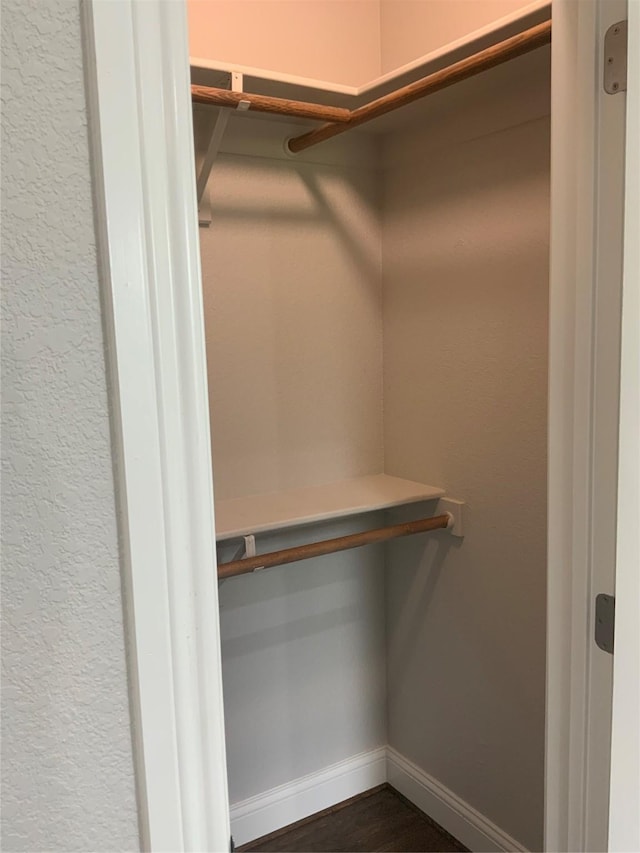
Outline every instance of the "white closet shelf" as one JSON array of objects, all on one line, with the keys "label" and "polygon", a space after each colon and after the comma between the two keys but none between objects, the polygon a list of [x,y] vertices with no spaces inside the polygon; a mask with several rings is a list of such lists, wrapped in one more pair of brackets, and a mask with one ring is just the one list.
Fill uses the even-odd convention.
[{"label": "white closet shelf", "polygon": [[220,501],[216,501],[216,539],[222,541],[247,535],[279,530],[441,498],[446,494],[443,489],[383,474],[377,474],[329,483],[323,485]]},{"label": "white closet shelf", "polygon": [[262,95],[348,108],[352,109],[413,82],[442,68],[464,59],[494,44],[551,18],[551,0],[533,0],[529,4],[489,24],[422,56],[411,62],[359,86],[354,86],[316,79],[214,59],[190,57],[192,83],[204,86],[231,88],[234,73],[240,77],[244,91]]}]

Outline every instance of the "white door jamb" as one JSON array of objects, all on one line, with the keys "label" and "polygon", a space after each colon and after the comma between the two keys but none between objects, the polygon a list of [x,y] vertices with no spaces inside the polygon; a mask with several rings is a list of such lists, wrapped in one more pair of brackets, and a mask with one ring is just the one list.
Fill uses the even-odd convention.
[{"label": "white door jamb", "polygon": [[640,335],[640,163],[640,2],[633,0],[629,5],[626,177],[625,246],[622,318],[622,343],[617,563],[616,570],[616,610],[610,791],[611,798],[608,849],[612,853],[640,850],[640,524]]},{"label": "white door jamb", "polygon": [[112,389],[114,448],[119,494],[132,705],[142,846],[153,851],[224,851],[229,849],[229,820],[226,775],[210,443],[185,3],[162,0],[89,0],[83,4],[85,59],[96,207],[96,224],[104,297],[105,328]]},{"label": "white door jamb", "polygon": [[603,88],[604,33],[610,24],[626,18],[625,0],[554,0],[552,52],[552,168],[549,407],[549,485],[547,647],[547,731],[545,797],[545,851],[606,850],[608,822],[608,787],[613,666],[611,656],[594,646],[594,602],[597,592],[613,594],[615,564],[617,435],[624,173],[624,92],[608,96]]}]

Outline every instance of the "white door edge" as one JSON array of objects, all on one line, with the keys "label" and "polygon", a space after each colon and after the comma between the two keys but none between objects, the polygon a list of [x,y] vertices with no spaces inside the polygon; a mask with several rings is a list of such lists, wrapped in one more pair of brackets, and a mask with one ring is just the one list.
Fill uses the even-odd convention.
[{"label": "white door edge", "polygon": [[623,280],[621,381],[617,559],[616,570],[616,610],[610,791],[610,815],[608,849],[617,853],[640,850],[640,239],[640,1],[629,2],[626,174],[624,272]]},{"label": "white door edge", "polygon": [[595,34],[595,2],[586,2],[581,6],[568,0],[553,0],[552,71],[551,206],[549,372],[548,523],[546,761],[545,766],[545,851],[580,850],[580,846],[569,847],[569,838],[577,837],[573,804],[584,800],[581,788],[584,775],[581,755],[576,755],[575,734],[580,735],[583,724],[577,713],[583,711],[586,698],[584,662],[577,659],[572,636],[572,613],[577,607],[572,577],[580,578],[586,562],[587,507],[576,505],[576,495],[586,494],[589,468],[588,447],[590,408],[590,389],[580,374],[591,368],[591,289],[580,291],[578,261],[584,252],[584,234],[593,220],[593,202],[588,204],[594,181],[594,156],[592,140],[593,102],[579,82],[585,74],[593,73],[591,52],[579,51],[579,45]]},{"label": "white door edge", "polygon": [[603,45],[602,34],[609,24],[627,17],[625,0],[554,0],[552,54],[552,209],[550,317],[548,596],[547,621],[547,724],[545,802],[545,851],[604,850],[607,842],[612,659],[594,644],[594,602],[597,592],[612,593],[614,581],[616,504],[614,475],[617,465],[617,390],[619,378],[619,317],[614,310],[621,291],[624,170],[624,94],[605,95],[602,84]]},{"label": "white door edge", "polygon": [[213,502],[208,407],[185,4],[160,0],[91,0],[83,4],[89,114],[96,203],[96,222],[104,297],[105,330],[110,371],[116,475],[118,479],[133,722],[142,846],[153,851],[229,850],[229,821],[226,774]]}]

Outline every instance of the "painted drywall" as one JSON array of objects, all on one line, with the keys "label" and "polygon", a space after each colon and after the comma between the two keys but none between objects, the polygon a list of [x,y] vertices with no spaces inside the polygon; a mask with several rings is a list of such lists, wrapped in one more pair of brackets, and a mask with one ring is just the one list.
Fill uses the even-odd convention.
[{"label": "painted drywall", "polygon": [[[225,581],[220,589],[220,603],[229,796],[232,805],[386,744],[386,707],[384,607],[384,551],[381,545],[314,559]],[[344,535],[381,523],[377,516],[315,526],[292,533],[270,534],[259,537],[259,548],[267,551]],[[231,559],[238,544],[220,549],[221,559]]]},{"label": "painted drywall", "polygon": [[83,74],[79,4],[58,0],[6,0],[2,5],[2,219],[3,323],[2,346],[3,508],[2,541],[2,849],[8,851],[139,850],[129,713],[107,391],[94,234]]},{"label": "painted drywall", "polygon": [[[249,118],[233,119],[208,185],[213,222],[200,230],[216,500],[317,484],[382,471],[382,383],[381,244],[377,176],[368,165],[371,146],[349,140],[331,148],[330,154],[292,160],[281,149],[287,126]],[[227,581],[220,588],[222,650],[230,800],[233,804],[386,743],[383,551],[375,548],[337,555]],[[269,550],[361,529],[367,522],[353,520],[257,538],[259,549]],[[197,149],[204,143],[203,126],[212,121],[211,110],[195,110]],[[230,559],[239,546],[235,543],[220,550],[221,559]]]},{"label": "painted drywall", "polygon": [[[382,471],[382,348],[380,230],[376,180],[372,169],[292,161],[282,153],[283,127],[265,121],[236,119],[236,135],[243,135],[259,156],[220,154],[208,185],[213,215],[212,227],[200,230],[216,500],[323,483]],[[266,147],[274,132],[280,142],[276,153]],[[211,111],[197,111],[196,122],[211,120]],[[228,151],[235,149],[232,128],[224,143]]]},{"label": "painted drywall", "polygon": [[354,86],[364,84],[379,74],[380,60],[380,17],[378,0],[254,0],[187,0],[189,24],[190,56],[202,59],[214,59]]},{"label": "painted drywall", "polygon": [[548,301],[549,186],[549,91],[548,52],[539,52],[493,73],[432,98],[425,112],[425,130],[388,138],[384,149],[383,265],[385,470],[390,474],[436,483],[467,503],[466,534],[461,544],[440,533],[423,542],[416,538],[392,542],[387,549],[388,720],[390,745],[532,851],[542,849],[545,664],[547,319]]},{"label": "painted drywall", "polygon": [[517,12],[532,4],[531,0],[384,0],[383,0],[380,0],[380,73],[387,73],[461,38],[477,30],[492,24],[501,18]]}]

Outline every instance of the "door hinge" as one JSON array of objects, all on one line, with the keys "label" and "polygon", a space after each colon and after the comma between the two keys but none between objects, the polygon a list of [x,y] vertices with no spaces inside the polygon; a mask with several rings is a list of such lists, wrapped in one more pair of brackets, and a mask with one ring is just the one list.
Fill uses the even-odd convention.
[{"label": "door hinge", "polygon": [[614,647],[615,609],[615,596],[604,594],[598,594],[596,597],[595,608],[595,641],[599,648],[613,655]]},{"label": "door hinge", "polygon": [[235,849],[235,845],[234,840],[232,834],[230,837],[230,844],[229,849],[230,853],[234,853]]},{"label": "door hinge", "polygon": [[607,30],[604,40],[604,60],[603,83],[605,91],[609,94],[617,94],[627,90],[627,21],[624,20],[614,24]]}]

